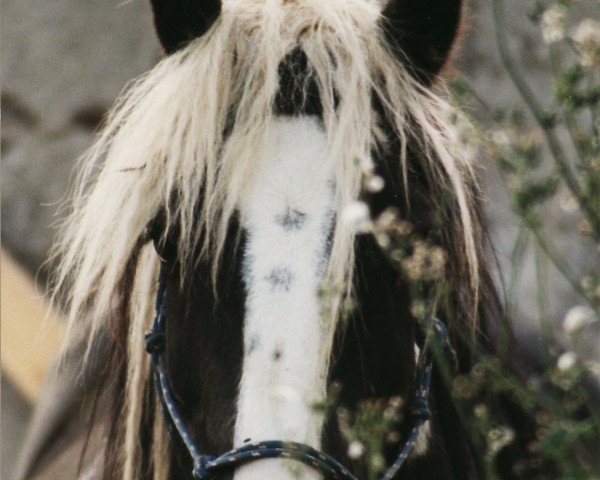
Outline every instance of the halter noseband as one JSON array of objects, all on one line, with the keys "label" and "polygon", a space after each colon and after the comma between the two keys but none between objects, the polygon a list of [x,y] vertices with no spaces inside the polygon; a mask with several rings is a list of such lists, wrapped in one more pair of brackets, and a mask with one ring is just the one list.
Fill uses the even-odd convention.
[{"label": "halter noseband", "polygon": [[[156,301],[156,314],[152,328],[145,336],[146,349],[150,356],[155,379],[155,387],[163,408],[163,412],[171,433],[176,431],[188,450],[194,464],[193,478],[199,480],[209,480],[217,471],[235,467],[248,462],[266,458],[278,458],[295,459],[325,473],[328,478],[358,480],[352,473],[332,457],[307,445],[289,441],[264,441],[246,444],[217,457],[202,454],[196,445],[175,403],[169,383],[165,356],[166,296],[167,267],[161,262]],[[433,353],[431,347],[431,335],[428,335],[423,349],[419,356],[416,378],[416,388],[409,409],[413,422],[413,426],[403,445],[397,458],[380,480],[392,480],[413,449],[421,427],[431,416],[428,401],[433,363]],[[437,335],[439,344],[445,351],[454,356],[449,340],[446,327],[439,319],[432,318],[432,333]]]}]

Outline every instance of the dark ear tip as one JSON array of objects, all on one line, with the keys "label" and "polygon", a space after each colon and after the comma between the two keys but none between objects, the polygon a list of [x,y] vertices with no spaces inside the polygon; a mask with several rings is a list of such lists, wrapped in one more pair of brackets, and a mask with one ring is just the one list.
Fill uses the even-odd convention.
[{"label": "dark ear tip", "polygon": [[452,54],[456,40],[462,30],[462,23],[464,15],[464,0],[389,0],[382,12],[382,27],[390,43],[404,54],[414,71],[417,79],[423,83],[429,84],[435,81],[438,76],[443,70]]},{"label": "dark ear tip", "polygon": [[201,37],[212,25],[221,13],[221,0],[151,0],[155,26],[159,39],[166,53],[171,54],[183,47],[196,38]]}]

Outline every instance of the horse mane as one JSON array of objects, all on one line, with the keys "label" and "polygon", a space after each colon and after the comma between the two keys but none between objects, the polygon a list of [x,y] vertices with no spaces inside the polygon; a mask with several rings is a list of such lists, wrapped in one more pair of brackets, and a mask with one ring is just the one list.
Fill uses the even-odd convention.
[{"label": "horse mane", "polygon": [[[375,0],[326,0],[280,1],[231,0],[223,2],[221,15],[204,35],[165,59],[126,89],[107,119],[98,140],[83,159],[71,206],[55,251],[60,260],[54,286],[57,298],[63,295],[70,330],[80,329],[83,318],[89,319],[90,338],[105,327],[114,309],[120,283],[131,269],[131,259],[140,256],[135,267],[135,286],[127,299],[129,316],[126,320],[127,364],[127,405],[140,405],[148,370],[143,354],[143,334],[150,324],[157,260],[150,248],[140,252],[156,217],[164,215],[163,241],[175,230],[178,261],[183,266],[181,282],[199,262],[210,262],[215,275],[230,222],[257,170],[261,146],[270,123],[279,86],[279,65],[290,52],[299,49],[306,55],[310,75],[319,89],[323,123],[329,143],[328,161],[335,167],[337,213],[360,198],[362,188],[374,173],[373,153],[386,148],[389,133],[382,130],[384,119],[400,146],[399,159],[407,190],[408,144],[416,141],[422,154],[417,157],[430,182],[432,195],[450,195],[455,214],[450,216],[451,223],[443,227],[456,246],[450,261],[453,273],[460,276],[470,313],[464,321],[474,328],[476,321],[482,256],[475,198],[473,154],[464,148],[464,140],[456,127],[457,112],[447,100],[419,82],[407,61],[386,41],[380,3]],[[355,232],[338,214],[326,278],[339,292],[329,311],[335,318],[341,301],[352,292]],[[126,408],[126,466],[136,454],[134,432],[139,431],[140,416]],[[381,113],[372,107],[374,96],[381,103]],[[124,478],[137,478],[132,469]],[[433,203],[447,204],[446,198]]]}]

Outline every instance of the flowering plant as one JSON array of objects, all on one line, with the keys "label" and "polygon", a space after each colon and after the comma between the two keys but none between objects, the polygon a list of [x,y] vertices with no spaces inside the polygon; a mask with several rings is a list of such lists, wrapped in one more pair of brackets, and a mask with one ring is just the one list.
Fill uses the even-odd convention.
[{"label": "flowering plant", "polygon": [[[511,109],[494,107],[481,100],[474,88],[463,78],[454,79],[453,89],[465,112],[472,112],[472,123],[457,122],[457,129],[464,128],[465,151],[471,151],[481,142],[502,176],[519,227],[511,254],[510,283],[506,288],[507,335],[495,356],[473,347],[473,366],[470,371],[454,378],[448,376],[455,402],[479,453],[486,479],[502,478],[588,480],[599,479],[600,407],[593,398],[600,382],[600,177],[600,20],[580,15],[586,8],[600,13],[599,0],[536,0],[529,2],[529,17],[544,43],[552,71],[553,97],[541,101],[525,76],[518,69],[507,40],[510,30],[504,15],[504,0],[492,0],[497,47],[507,74],[519,94],[520,108]],[[371,231],[411,283],[442,279],[447,253],[414,234],[411,225],[389,212],[372,220],[365,205],[352,205],[345,216],[358,232]],[[509,365],[515,346],[510,324],[523,310],[515,294],[526,254],[533,253],[537,295],[537,313],[542,344],[537,366],[517,375]],[[342,411],[340,423],[350,445],[350,457],[370,457],[369,479],[382,469],[380,452],[396,411],[387,404],[364,404],[353,417]],[[550,220],[556,211],[577,228],[569,230],[568,248],[586,251],[587,264],[578,269],[569,263],[554,236]],[[553,295],[547,269],[555,269],[569,286],[571,303],[564,318],[557,322],[548,308],[548,297]],[[499,397],[523,410],[532,434],[523,438],[520,422],[498,414]],[[426,310],[424,299],[413,299],[413,315],[422,319]],[[511,448],[522,449],[524,454],[506,455]]]},{"label": "flowering plant", "polygon": [[[537,314],[542,344],[538,368],[521,379],[504,369],[502,358],[481,357],[470,373],[454,379],[455,396],[472,410],[472,423],[485,448],[487,478],[498,478],[498,457],[504,448],[515,441],[514,426],[495,418],[485,399],[485,392],[499,393],[513,399],[534,419],[536,435],[527,442],[528,458],[512,464],[510,471],[518,478],[598,479],[600,464],[596,453],[600,440],[600,409],[593,396],[600,377],[600,198],[600,20],[581,15],[586,10],[600,12],[598,0],[536,0],[530,3],[529,19],[539,30],[545,45],[552,74],[553,96],[542,101],[517,66],[507,40],[510,30],[506,20],[503,0],[492,0],[497,47],[505,70],[520,97],[520,109],[492,108],[480,99],[465,79],[457,79],[454,86],[460,100],[474,115],[479,136],[498,167],[520,228],[513,246],[510,279],[518,279],[527,252],[533,252],[537,294]],[[548,307],[553,287],[548,278],[548,268],[556,270],[569,286],[571,305],[562,321],[557,323]],[[566,260],[568,252],[560,249],[551,226],[557,211],[564,222],[577,225],[568,232],[568,248],[586,251],[586,264],[577,269]],[[508,317],[515,321],[522,310],[517,303],[514,285],[507,285]]]}]

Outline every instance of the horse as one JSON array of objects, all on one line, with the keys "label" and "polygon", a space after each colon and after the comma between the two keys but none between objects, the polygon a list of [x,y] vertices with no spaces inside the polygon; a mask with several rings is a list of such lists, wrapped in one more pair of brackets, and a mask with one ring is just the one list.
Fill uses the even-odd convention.
[{"label": "horse", "polygon": [[[468,371],[471,364],[468,341],[480,341],[501,313],[485,252],[486,238],[472,150],[459,130],[460,116],[444,97],[442,77],[462,30],[465,7],[462,0],[152,0],[155,27],[166,54],[156,67],[129,86],[107,118],[97,141],[83,160],[70,211],[56,249],[61,259],[54,287],[65,306],[71,332],[85,331],[88,356],[98,338],[104,338],[108,352],[98,396],[107,409],[104,440],[87,478],[160,479],[213,478],[242,480],[322,478],[319,470],[290,458],[300,454],[318,460],[320,449],[352,474],[371,477],[391,465],[414,425],[410,399],[415,398],[422,359],[436,330],[428,320],[436,316],[447,327],[458,373]],[[397,479],[477,479],[483,476],[465,425],[452,402],[451,388],[436,360],[406,462],[394,474]],[[393,431],[377,456],[350,439],[336,413],[356,411],[364,404],[394,406]],[[213,472],[199,471],[191,451],[195,448],[214,459],[231,450],[280,439],[278,455],[251,461]],[[166,390],[162,390],[146,351],[145,334],[161,339]],[[155,317],[166,321],[162,332],[152,327]],[[284,444],[303,445],[291,456]],[[185,425],[185,438],[180,435],[176,423]],[[380,463],[373,471],[372,456]]]}]

